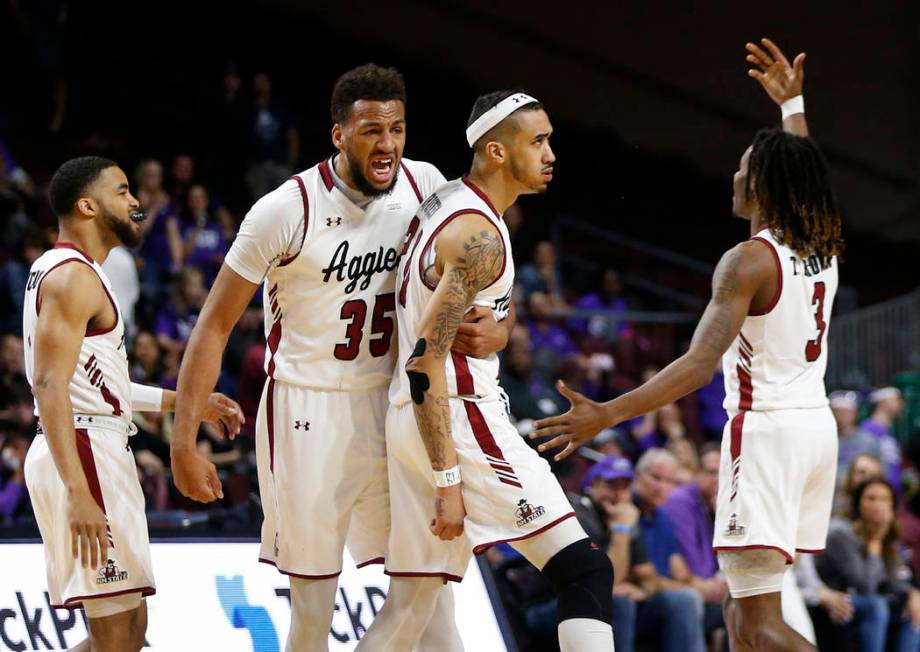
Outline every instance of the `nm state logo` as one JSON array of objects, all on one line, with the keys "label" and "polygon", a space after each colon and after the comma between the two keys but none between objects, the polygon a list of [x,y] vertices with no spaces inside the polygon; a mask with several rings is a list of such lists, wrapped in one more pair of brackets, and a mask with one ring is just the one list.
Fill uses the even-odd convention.
[{"label": "nm state logo", "polygon": [[728,526],[726,529],[725,534],[727,536],[739,536],[743,535],[745,531],[744,527],[739,525],[737,519],[737,514],[733,513],[730,518]]},{"label": "nm state logo", "polygon": [[545,508],[542,506],[534,506],[527,502],[526,498],[522,498],[518,503],[518,507],[515,511],[515,515],[517,518],[516,526],[521,527],[539,518],[545,514]]},{"label": "nm state logo", "polygon": [[96,584],[109,584],[115,582],[123,581],[128,579],[128,572],[120,570],[115,564],[114,560],[108,558],[106,565],[99,569],[98,576],[96,580]]}]

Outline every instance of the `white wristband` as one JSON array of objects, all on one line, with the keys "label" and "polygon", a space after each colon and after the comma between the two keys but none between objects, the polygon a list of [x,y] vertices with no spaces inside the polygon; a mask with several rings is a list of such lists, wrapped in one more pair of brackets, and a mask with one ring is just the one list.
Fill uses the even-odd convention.
[{"label": "white wristband", "polygon": [[144,385],[137,383],[131,383],[131,403],[133,411],[144,412],[157,412],[161,411],[164,391],[163,388]]},{"label": "white wristband", "polygon": [[785,101],[781,105],[782,119],[784,120],[795,114],[804,113],[804,100],[803,95],[798,95]]},{"label": "white wristband", "polygon": [[441,471],[433,470],[433,472],[435,483],[438,488],[445,488],[456,485],[461,484],[461,475],[459,465]]}]

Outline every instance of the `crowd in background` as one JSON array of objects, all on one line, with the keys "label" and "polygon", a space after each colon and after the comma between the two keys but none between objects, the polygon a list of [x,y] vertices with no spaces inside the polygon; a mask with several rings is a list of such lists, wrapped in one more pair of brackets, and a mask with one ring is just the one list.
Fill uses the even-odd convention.
[{"label": "crowd in background", "polygon": [[[711,550],[713,510],[717,489],[721,433],[726,420],[721,373],[708,386],[678,402],[599,434],[583,452],[553,466],[586,530],[611,554],[616,576],[613,598],[617,649],[705,650],[725,646],[720,604],[727,589]],[[233,66],[225,70],[223,99],[214,113],[215,133],[237,133],[237,143],[220,142],[220,161],[208,161],[206,176],[193,156],[180,151],[167,160],[139,157],[128,173],[147,219],[142,225],[144,241],[136,250],[115,249],[104,264],[126,320],[131,380],[174,389],[187,339],[248,205],[294,172],[297,161],[317,160],[328,153],[301,154],[298,129],[286,107],[273,99],[271,77],[258,72],[248,86]],[[913,580],[920,565],[919,450],[903,449],[891,430],[904,406],[898,389],[886,388],[834,392],[830,397],[840,434],[838,497],[826,556],[796,566],[796,575],[819,636],[839,636],[840,646],[859,640],[862,651],[919,649],[920,599]],[[649,378],[676,351],[651,347],[642,325],[629,321],[628,312],[643,307],[641,296],[626,294],[614,261],[591,281],[564,277],[554,242],[523,233],[524,212],[516,205],[505,216],[517,248],[516,324],[504,353],[502,379],[513,420],[524,437],[535,419],[567,410],[567,402],[554,388],[557,379],[592,398],[610,398]],[[0,136],[0,525],[27,527],[33,524],[22,464],[35,432],[32,395],[24,374],[21,326],[25,286],[31,264],[57,237],[44,194],[48,170],[35,175],[21,166]],[[265,376],[262,295],[258,293],[228,343],[217,389],[239,400],[248,421],[236,441],[225,441],[217,431],[202,426],[198,446],[219,468],[225,489],[221,510],[258,503],[252,430]],[[130,440],[150,515],[210,509],[181,498],[169,477],[170,415],[135,414],[138,435]],[[548,587],[511,548],[501,546],[488,553],[519,638],[538,645],[555,609]]]}]

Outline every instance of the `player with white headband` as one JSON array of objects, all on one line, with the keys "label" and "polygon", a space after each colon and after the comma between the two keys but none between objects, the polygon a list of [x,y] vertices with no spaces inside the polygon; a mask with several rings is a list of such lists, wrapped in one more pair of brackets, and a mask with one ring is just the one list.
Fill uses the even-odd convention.
[{"label": "player with white headband", "polygon": [[550,146],[551,123],[539,100],[521,92],[499,91],[476,99],[466,133],[474,154],[470,174],[441,186],[424,202],[410,223],[397,274],[398,362],[390,390],[386,429],[391,511],[391,526],[386,571],[392,578],[386,603],[377,622],[399,621],[399,626],[370,630],[363,641],[367,649],[393,651],[414,650],[445,580],[461,581],[473,553],[479,554],[496,544],[508,542],[546,576],[559,598],[559,639],[562,652],[612,651],[612,565],[605,552],[589,541],[548,463],[526,444],[508,418],[505,396],[498,383],[499,361],[495,354],[475,359],[450,350],[464,313],[475,307],[487,307],[498,322],[507,317],[512,300],[514,269],[509,233],[501,214],[522,195],[546,192],[556,158]]}]

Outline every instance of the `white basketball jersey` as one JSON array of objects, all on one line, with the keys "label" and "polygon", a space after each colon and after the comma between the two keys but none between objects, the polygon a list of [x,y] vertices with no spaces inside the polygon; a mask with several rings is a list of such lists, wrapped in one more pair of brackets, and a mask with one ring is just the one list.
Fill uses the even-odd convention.
[{"label": "white basketball jersey", "polygon": [[766,228],[754,237],[767,245],[774,257],[778,271],[777,291],[773,301],[765,310],[747,315],[738,336],[723,357],[726,394],[724,406],[727,411],[797,409],[824,407],[828,404],[824,382],[827,359],[828,333],[833,302],[838,286],[838,264],[836,258],[812,256],[803,258],[787,246],[779,243]]},{"label": "white basketball jersey", "polygon": [[[43,281],[51,271],[65,264],[85,264],[95,271],[116,313],[116,324],[108,330],[87,330],[82,342],[78,362],[70,382],[69,392],[74,414],[115,417],[131,423],[131,392],[124,338],[125,330],[122,315],[109,281],[99,264],[70,243],[59,242],[35,261],[31,268],[26,287],[23,314],[24,349],[26,374],[31,386],[33,382],[35,330],[40,309],[39,292]],[[36,403],[35,414],[40,416]]]},{"label": "white basketball jersey", "polygon": [[[361,390],[388,386],[395,358],[393,335],[396,327],[394,286],[400,246],[408,224],[424,197],[444,181],[442,175],[430,164],[404,160],[391,193],[374,198],[363,209],[353,202],[335,185],[328,160],[300,173],[258,202],[247,217],[258,215],[261,205],[277,206],[277,215],[268,211],[263,217],[278,223],[294,217],[300,224],[294,253],[274,261],[264,273],[265,332],[267,341],[265,367],[270,378],[301,386],[335,390]],[[231,249],[226,262],[243,276],[242,253]],[[248,248],[247,224],[245,219],[234,247]],[[290,202],[293,192],[298,195],[295,209]],[[273,204],[275,194],[288,204]]]},{"label": "white basketball jersey", "polygon": [[[506,225],[485,194],[465,177],[445,184],[424,202],[409,226],[400,260],[398,273],[399,287],[396,310],[398,319],[399,357],[390,390],[390,402],[396,405],[406,404],[411,398],[405,367],[419,337],[417,330],[427,305],[436,287],[425,276],[426,270],[435,264],[435,238],[444,226],[458,216],[472,213],[481,215],[490,221],[500,233],[505,249],[505,258],[502,271],[493,283],[479,292],[474,299],[473,305],[490,308],[496,321],[503,319],[508,315],[513,290],[514,270],[510,239]],[[498,380],[499,359],[495,352],[482,359],[451,352],[446,361],[446,367],[449,396],[472,400],[494,398],[500,391]]]}]

